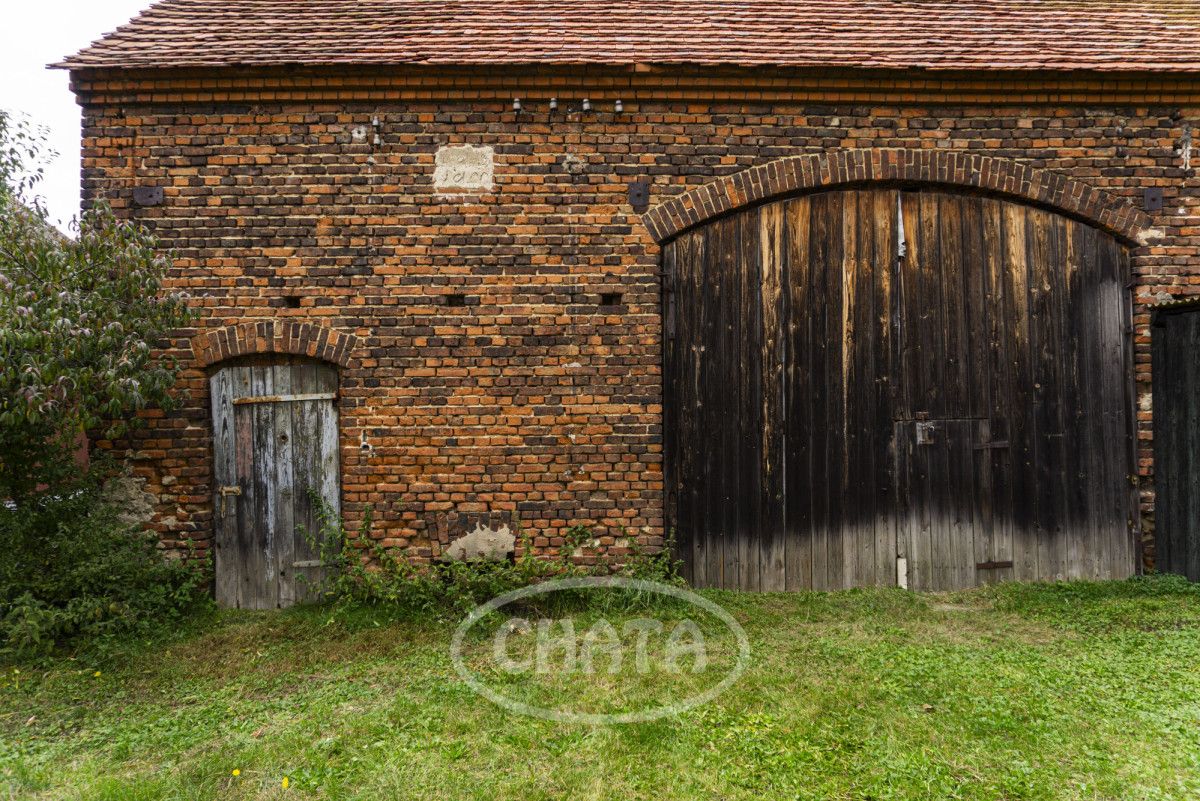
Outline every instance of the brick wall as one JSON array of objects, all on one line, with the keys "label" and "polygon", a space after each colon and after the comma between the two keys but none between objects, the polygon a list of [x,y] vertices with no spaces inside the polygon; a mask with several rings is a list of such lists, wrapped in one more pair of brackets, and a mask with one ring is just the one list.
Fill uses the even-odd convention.
[{"label": "brick wall", "polygon": [[[1185,158],[1200,104],[1194,96],[1137,84],[1121,91],[1080,83],[1070,94],[1000,95],[957,84],[946,104],[884,83],[847,90],[831,86],[763,92],[743,77],[741,95],[641,76],[634,90],[606,85],[594,92],[593,113],[565,113],[586,91],[587,75],[554,81],[528,78],[473,94],[459,81],[367,93],[331,77],[285,92],[243,76],[236,93],[204,77],[178,77],[170,87],[75,73],[84,104],[84,196],[107,196],[122,213],[146,223],[177,253],[172,283],[190,292],[203,320],[173,343],[189,367],[180,382],[186,408],[168,418],[153,416],[126,448],[161,503],[158,525],[169,547],[186,538],[205,546],[211,530],[210,442],[205,367],[227,353],[281,350],[321,355],[341,364],[343,500],[350,524],[371,504],[377,521],[373,535],[425,559],[479,518],[516,520],[540,548],[551,546],[572,523],[592,524],[616,550],[622,534],[656,546],[662,538],[659,271],[657,245],[626,197],[630,181],[651,181],[651,204],[773,159],[845,148],[898,148],[985,155],[1063,174],[1140,207],[1145,186],[1164,188],[1165,209],[1152,220],[1159,233],[1134,251],[1140,456],[1146,512],[1150,513],[1149,304],[1200,292],[1197,181]],[[495,148],[495,189],[466,197],[439,197],[432,186],[435,153],[442,145],[466,143]],[[134,207],[131,190],[142,184],[166,188],[162,206]],[[559,113],[546,112],[545,97],[561,93]],[[511,112],[512,95],[528,98],[522,115]],[[625,112],[615,115],[611,101],[624,90]],[[620,304],[604,306],[601,295],[616,293]]]}]

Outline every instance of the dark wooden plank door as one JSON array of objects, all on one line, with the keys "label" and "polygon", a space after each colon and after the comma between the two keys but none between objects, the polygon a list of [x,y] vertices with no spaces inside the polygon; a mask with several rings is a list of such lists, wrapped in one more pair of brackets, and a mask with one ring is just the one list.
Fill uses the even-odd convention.
[{"label": "dark wooden plank door", "polygon": [[[675,529],[687,574],[695,585],[752,589],[827,589],[900,583],[902,569],[925,589],[951,589],[1004,579],[1108,578],[1132,573],[1136,502],[1128,478],[1133,471],[1129,262],[1128,251],[1104,232],[1047,211],[982,196],[888,188],[826,192],[751,208],[685,233],[665,247],[665,456],[668,524]],[[906,455],[921,421],[944,426],[943,447]],[[929,515],[930,527],[915,534],[909,521],[913,513]]]},{"label": "dark wooden plank door", "polygon": [[316,494],[336,513],[340,511],[337,414],[336,410],[337,372],[332,366],[291,358],[221,367],[210,379],[214,426],[215,488],[214,496],[216,600],[222,606],[252,609],[282,608],[311,598],[323,577],[323,566],[316,538],[320,524],[312,495]]},{"label": "dark wooden plank door", "polygon": [[895,424],[896,477],[899,502],[897,512],[898,583],[915,591],[961,587],[1011,578],[1012,547],[1005,528],[996,524],[996,488],[1004,483],[1009,460],[996,455],[1007,448],[1007,442],[992,440],[990,421],[983,419],[943,419],[935,420],[899,421]]},{"label": "dark wooden plank door", "polygon": [[1155,566],[1161,572],[1183,575],[1194,581],[1200,581],[1200,309],[1159,311],[1152,328],[1154,443],[1156,508],[1155,519]]}]

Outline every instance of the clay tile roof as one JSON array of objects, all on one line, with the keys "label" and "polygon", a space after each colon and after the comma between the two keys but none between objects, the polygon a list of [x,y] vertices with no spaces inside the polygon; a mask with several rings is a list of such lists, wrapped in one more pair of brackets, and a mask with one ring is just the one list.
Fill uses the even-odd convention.
[{"label": "clay tile roof", "polygon": [[148,68],[274,65],[596,65],[663,64],[959,70],[1200,71],[1200,0],[162,0],[128,23],[56,66],[73,68]]}]

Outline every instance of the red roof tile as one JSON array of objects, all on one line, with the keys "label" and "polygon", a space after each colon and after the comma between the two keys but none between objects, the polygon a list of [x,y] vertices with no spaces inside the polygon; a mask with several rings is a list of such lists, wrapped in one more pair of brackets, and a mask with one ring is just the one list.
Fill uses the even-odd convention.
[{"label": "red roof tile", "polygon": [[1173,71],[1200,70],[1200,0],[445,0],[164,0],[58,66],[139,68],[259,65],[425,65],[572,64],[623,65],[635,63],[891,69]]}]

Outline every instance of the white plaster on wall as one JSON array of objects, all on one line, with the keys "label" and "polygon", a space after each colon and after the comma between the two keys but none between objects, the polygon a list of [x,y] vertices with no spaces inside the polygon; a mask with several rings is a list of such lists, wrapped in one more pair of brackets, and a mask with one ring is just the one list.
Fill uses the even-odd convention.
[{"label": "white plaster on wall", "polygon": [[442,147],[436,152],[434,177],[435,189],[438,193],[452,194],[464,194],[473,191],[491,191],[494,185],[494,148],[463,145]]}]

